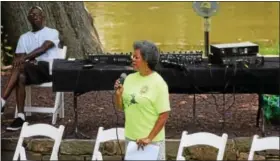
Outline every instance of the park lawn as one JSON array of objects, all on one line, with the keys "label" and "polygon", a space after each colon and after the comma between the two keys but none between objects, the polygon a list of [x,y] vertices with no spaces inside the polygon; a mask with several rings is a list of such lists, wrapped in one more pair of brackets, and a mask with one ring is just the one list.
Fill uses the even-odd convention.
[{"label": "park lawn", "polygon": [[265,46],[261,44],[259,44],[259,50],[260,50],[259,52],[260,54],[265,56],[266,55],[272,55],[279,56],[279,51],[280,53],[279,46],[280,48],[279,43],[275,43],[275,44],[269,47]]}]

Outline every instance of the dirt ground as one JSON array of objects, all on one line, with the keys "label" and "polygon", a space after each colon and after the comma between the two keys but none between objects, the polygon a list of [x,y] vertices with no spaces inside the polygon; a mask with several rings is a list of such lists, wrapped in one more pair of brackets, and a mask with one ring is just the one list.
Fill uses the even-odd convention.
[{"label": "dirt ground", "polygon": [[[255,134],[261,135],[260,128],[256,128],[256,117],[258,106],[258,96],[255,94],[231,94],[225,95],[225,108],[223,105],[223,94],[215,94],[195,95],[196,105],[196,123],[194,123],[193,116],[193,105],[194,95],[178,94],[170,94],[172,111],[166,126],[166,138],[171,139],[180,138],[182,131],[186,130],[190,133],[203,131],[210,132],[220,135],[223,133],[227,133],[229,137],[252,136]],[[97,133],[98,127],[102,126],[106,128],[120,126],[124,127],[124,114],[121,112],[115,112],[112,102],[112,91],[102,91],[98,92],[89,92],[78,97],[78,124],[79,130],[94,140]],[[65,93],[65,119],[58,119],[56,126],[61,125],[65,125],[64,138],[73,138],[74,121],[73,98],[73,93]],[[5,129],[13,120],[15,104],[15,96],[14,91],[7,102],[5,112],[1,119],[1,134],[3,138],[19,136],[19,131],[15,132],[6,131]],[[51,88],[32,88],[32,102],[34,106],[52,106],[54,103],[54,95]],[[51,123],[52,117],[48,114],[41,114],[35,113],[26,120],[32,124],[37,123]],[[272,126],[268,126],[266,130],[266,135],[279,135],[279,127]],[[7,78],[2,76],[1,83],[2,91]],[[225,109],[225,115],[223,115],[223,109]],[[217,100],[215,104],[215,99]]]}]

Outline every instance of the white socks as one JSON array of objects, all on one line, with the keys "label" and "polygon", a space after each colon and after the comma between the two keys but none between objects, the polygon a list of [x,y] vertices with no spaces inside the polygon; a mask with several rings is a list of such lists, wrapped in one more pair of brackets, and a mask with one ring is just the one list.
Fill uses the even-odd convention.
[{"label": "white socks", "polygon": [[4,106],[6,102],[2,97],[1,100],[1,111]]},{"label": "white socks", "polygon": [[22,119],[23,120],[25,120],[25,115],[22,113],[18,113],[18,117]]}]

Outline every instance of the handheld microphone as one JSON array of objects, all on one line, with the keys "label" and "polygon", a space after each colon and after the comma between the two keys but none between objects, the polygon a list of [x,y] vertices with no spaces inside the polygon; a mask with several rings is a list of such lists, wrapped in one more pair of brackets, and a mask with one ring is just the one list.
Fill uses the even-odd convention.
[{"label": "handheld microphone", "polygon": [[[119,78],[120,84],[123,85],[124,83],[124,81],[127,76],[127,74],[126,73],[122,73]],[[118,87],[113,88],[116,90],[120,88]]]},{"label": "handheld microphone", "polygon": [[123,86],[124,81],[127,76],[127,74],[126,73],[122,73],[119,79],[120,79],[120,84],[122,84]]}]

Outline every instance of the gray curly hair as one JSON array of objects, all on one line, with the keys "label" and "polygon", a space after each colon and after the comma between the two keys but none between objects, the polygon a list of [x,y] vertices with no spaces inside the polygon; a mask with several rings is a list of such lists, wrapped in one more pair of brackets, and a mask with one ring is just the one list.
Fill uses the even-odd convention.
[{"label": "gray curly hair", "polygon": [[146,40],[141,40],[143,41],[135,41],[133,44],[134,51],[135,50],[140,49],[140,53],[143,59],[148,63],[148,67],[152,70],[154,70],[159,60],[160,54],[160,53],[156,45],[153,43]]}]

